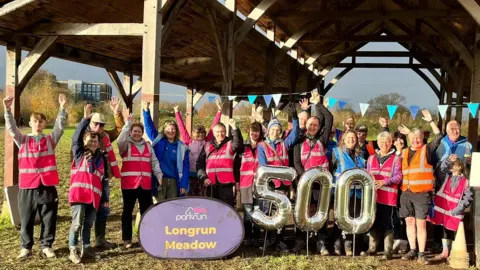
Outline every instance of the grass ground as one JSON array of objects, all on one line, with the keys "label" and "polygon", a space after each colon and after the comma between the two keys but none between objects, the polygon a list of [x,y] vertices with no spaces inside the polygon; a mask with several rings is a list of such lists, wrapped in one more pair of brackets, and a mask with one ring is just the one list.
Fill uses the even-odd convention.
[{"label": "grass ground", "polygon": [[[387,263],[379,261],[379,257],[355,258],[338,257],[300,256],[291,255],[285,256],[270,252],[264,258],[258,249],[250,249],[240,248],[231,259],[210,261],[172,261],[158,260],[146,255],[138,245],[132,249],[126,250],[120,247],[109,251],[97,252],[97,258],[78,265],[71,264],[68,258],[68,244],[67,237],[70,224],[70,208],[68,204],[68,188],[70,169],[71,136],[75,130],[67,129],[56,150],[58,166],[61,182],[58,188],[60,202],[57,226],[57,236],[54,246],[58,258],[50,260],[41,258],[38,244],[34,248],[34,256],[23,262],[19,262],[15,259],[19,250],[19,231],[10,226],[8,220],[0,223],[0,269],[109,269],[213,269],[217,270],[238,269],[362,269],[445,269],[446,264],[442,264],[430,266],[421,266],[414,262],[405,262],[398,258]],[[121,218],[122,202],[119,181],[114,179],[111,184],[111,201],[110,205],[112,211],[107,228],[109,240],[117,243],[121,243]],[[0,164],[3,164],[4,138],[0,134]],[[0,166],[0,185],[3,185],[3,166]],[[35,236],[38,240],[39,226],[35,226]],[[0,202],[4,201],[4,193],[0,191]]]}]

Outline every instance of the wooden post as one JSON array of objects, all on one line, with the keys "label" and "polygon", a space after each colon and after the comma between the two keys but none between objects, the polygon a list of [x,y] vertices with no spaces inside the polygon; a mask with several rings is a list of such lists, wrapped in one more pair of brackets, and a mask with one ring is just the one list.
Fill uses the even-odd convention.
[{"label": "wooden post", "polygon": [[[20,116],[20,97],[22,89],[18,85],[19,75],[18,70],[21,59],[21,44],[17,42],[15,43],[7,43],[6,64],[6,79],[5,96],[14,96],[14,101],[11,108],[11,111],[16,121],[18,121]],[[5,187],[13,186],[18,184],[18,149],[8,131],[5,128],[5,151],[4,182]]]},{"label": "wooden post", "polygon": [[451,105],[452,105],[454,84],[450,76],[448,79],[448,89],[446,89],[447,93],[447,105],[449,105],[448,109],[447,110],[445,120],[445,124],[449,122],[451,119],[451,114],[452,110]]},{"label": "wooden post", "polygon": [[456,114],[455,119],[460,123],[462,122],[463,102],[463,83],[465,79],[465,76],[463,72],[460,74],[460,80],[457,86],[456,93],[457,93],[456,100]]},{"label": "wooden post", "polygon": [[[480,50],[479,46],[480,36],[480,29],[477,28],[475,43],[473,50],[474,65],[472,72],[470,98],[470,102],[480,102]],[[480,191],[475,189],[474,204],[472,214],[474,218],[474,245],[476,260],[476,264],[477,268],[480,267]],[[478,151],[478,113],[477,118],[473,118],[470,114],[468,134],[468,141],[473,145],[473,151]]]},{"label": "wooden post", "polygon": [[127,98],[128,99],[124,101],[127,107],[132,114],[133,112],[133,98],[134,98],[132,93],[133,83],[133,74],[131,70],[129,71],[125,71],[124,73],[123,84],[124,90],[126,94]]},{"label": "wooden post", "polygon": [[142,86],[141,101],[150,101],[150,111],[153,121],[158,128],[159,114],[160,90],[160,77],[161,47],[162,25],[162,11],[161,13],[162,0],[144,0],[144,28],[143,41],[142,64]]},{"label": "wooden post", "polygon": [[185,123],[187,131],[190,135],[192,134],[193,116],[193,91],[192,87],[188,87],[187,89],[186,102],[186,110]]}]

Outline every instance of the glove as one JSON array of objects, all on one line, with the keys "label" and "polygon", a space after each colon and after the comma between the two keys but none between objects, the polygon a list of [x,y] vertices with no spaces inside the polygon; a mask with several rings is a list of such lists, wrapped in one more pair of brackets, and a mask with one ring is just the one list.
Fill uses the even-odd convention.
[{"label": "glove", "polygon": [[293,119],[298,119],[297,111],[294,102],[293,104],[292,102],[287,105],[287,112],[292,118]]}]

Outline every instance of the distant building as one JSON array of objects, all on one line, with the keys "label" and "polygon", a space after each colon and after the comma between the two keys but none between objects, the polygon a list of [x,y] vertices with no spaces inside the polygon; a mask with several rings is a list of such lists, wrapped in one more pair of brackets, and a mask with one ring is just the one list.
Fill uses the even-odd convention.
[{"label": "distant building", "polygon": [[98,104],[98,103],[111,100],[112,94],[112,88],[109,84],[105,83],[91,83],[80,80],[68,80],[64,81],[57,81],[58,87],[69,89],[73,94],[75,102],[83,101],[87,101],[94,104]]}]

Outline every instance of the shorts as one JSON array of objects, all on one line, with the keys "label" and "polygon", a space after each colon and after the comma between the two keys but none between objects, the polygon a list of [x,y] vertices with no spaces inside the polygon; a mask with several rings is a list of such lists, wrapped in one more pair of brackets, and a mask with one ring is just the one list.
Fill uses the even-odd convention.
[{"label": "shorts", "polygon": [[403,191],[400,197],[400,209],[399,214],[401,218],[412,217],[419,219],[426,219],[430,211],[432,200],[432,192],[415,193],[410,191]]}]

